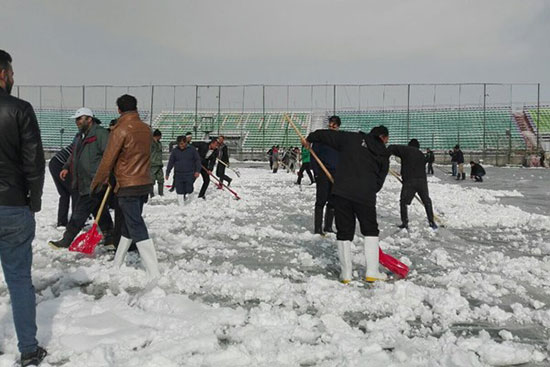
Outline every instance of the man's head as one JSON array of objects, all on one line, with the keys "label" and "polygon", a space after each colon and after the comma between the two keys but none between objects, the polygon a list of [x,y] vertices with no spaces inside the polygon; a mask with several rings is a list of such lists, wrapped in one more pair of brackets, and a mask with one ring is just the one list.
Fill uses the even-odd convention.
[{"label": "man's head", "polygon": [[209,147],[210,150],[214,150],[218,148],[219,147],[219,143],[218,140],[214,139],[213,138],[210,142]]},{"label": "man's head", "polygon": [[187,145],[187,140],[185,136],[181,135],[177,137],[177,141],[179,149],[185,149]]},{"label": "man's head", "polygon": [[475,165],[475,162],[474,161],[470,161],[470,165],[473,166]]},{"label": "man's head", "polygon": [[457,145],[459,144],[455,145],[454,150],[456,151],[460,149],[459,145]]},{"label": "man's head", "polygon": [[13,69],[11,64],[12,60],[11,56],[6,52],[0,49],[0,88],[4,89],[8,94],[11,94],[12,86],[13,88],[14,80],[13,76],[14,74]]},{"label": "man's head", "polygon": [[371,132],[372,133],[380,138],[381,141],[385,144],[387,144],[389,140],[389,132],[387,128],[385,126],[381,125],[379,126],[377,126],[372,129]]},{"label": "man's head", "polygon": [[191,143],[192,139],[192,134],[191,132],[187,132],[185,135],[186,138],[188,143]]},{"label": "man's head", "polygon": [[93,114],[92,110],[88,108],[84,107],[77,110],[74,115],[71,116],[72,119],[73,117],[78,128],[81,133],[86,133],[93,124],[94,123]]},{"label": "man's head", "polygon": [[416,148],[420,148],[420,145],[418,140],[413,138],[409,141],[408,146],[414,147]]},{"label": "man's head", "polygon": [[328,126],[330,130],[339,130],[339,129],[341,125],[341,120],[339,116],[335,116],[335,115],[329,118]]},{"label": "man's head", "polygon": [[126,94],[121,96],[116,100],[116,103],[120,114],[127,112],[133,111],[137,111],[137,99],[130,95]]},{"label": "man's head", "polygon": [[225,137],[222,135],[220,135],[217,139],[217,140],[221,146],[222,145],[224,144]]},{"label": "man's head", "polygon": [[162,136],[162,134],[160,130],[156,129],[153,133],[153,137],[155,141],[159,142]]}]

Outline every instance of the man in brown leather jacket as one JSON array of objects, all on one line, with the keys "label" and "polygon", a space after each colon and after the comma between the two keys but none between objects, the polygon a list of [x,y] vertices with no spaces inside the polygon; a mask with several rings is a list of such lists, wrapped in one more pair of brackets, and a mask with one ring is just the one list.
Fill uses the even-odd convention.
[{"label": "man in brown leather jacket", "polygon": [[149,236],[148,231],[142,216],[142,209],[152,189],[152,182],[150,174],[152,133],[148,125],[141,121],[137,109],[137,101],[134,96],[124,95],[117,99],[117,105],[121,116],[111,131],[108,144],[91,186],[92,191],[107,183],[111,172],[113,168],[117,183],[115,189],[120,207],[123,213],[124,221],[122,228],[122,235],[115,255],[114,266],[120,267],[133,240],[137,245],[138,250],[148,274],[152,279],[160,276],[155,247]]}]

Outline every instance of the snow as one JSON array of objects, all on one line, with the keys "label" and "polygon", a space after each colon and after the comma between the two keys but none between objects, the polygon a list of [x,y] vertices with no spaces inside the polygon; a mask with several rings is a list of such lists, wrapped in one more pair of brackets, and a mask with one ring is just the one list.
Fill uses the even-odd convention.
[{"label": "snow", "polygon": [[[378,197],[378,218],[381,229],[381,248],[412,267],[408,279],[368,285],[360,281],[365,269],[360,235],[352,245],[355,281],[346,286],[339,283],[334,235],[322,238],[311,233],[315,186],[293,184],[295,176],[283,172],[273,175],[261,164],[239,164],[240,178],[235,178],[233,187],[243,199],[236,202],[229,193],[210,187],[205,201],[197,199],[183,209],[177,206],[175,193],[153,198],[144,208],[145,220],[157,248],[162,276],[156,287],[150,287],[138,256],[132,252],[121,270],[111,269],[113,255],[99,247],[93,257],[49,249],[46,241],[60,237],[62,230],[54,228],[58,194],[47,176],[42,212],[37,215],[37,236],[34,243],[33,279],[37,293],[38,340],[50,351],[44,366],[433,366],[503,366],[521,364],[540,366],[549,364],[550,290],[550,216],[540,205],[547,197],[548,173],[541,171],[489,168],[486,183],[456,182],[440,172],[430,180],[430,193],[436,210],[447,226],[436,231],[428,229],[423,207],[414,201],[409,210],[411,231],[398,230],[400,184],[390,175]],[[3,277],[0,288],[0,366],[13,366],[18,356],[8,295]]]}]

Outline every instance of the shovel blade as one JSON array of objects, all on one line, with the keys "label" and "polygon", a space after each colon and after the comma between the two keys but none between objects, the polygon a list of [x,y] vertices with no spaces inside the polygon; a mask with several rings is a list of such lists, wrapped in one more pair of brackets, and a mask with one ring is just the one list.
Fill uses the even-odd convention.
[{"label": "shovel blade", "polygon": [[102,238],[102,235],[98,231],[97,227],[97,223],[94,223],[91,229],[84,233],[78,236],[71,244],[68,251],[79,252],[89,255],[93,254],[95,248]]},{"label": "shovel blade", "polygon": [[405,278],[408,274],[410,268],[405,264],[390,255],[386,254],[379,248],[379,263],[395,274],[401,278]]}]

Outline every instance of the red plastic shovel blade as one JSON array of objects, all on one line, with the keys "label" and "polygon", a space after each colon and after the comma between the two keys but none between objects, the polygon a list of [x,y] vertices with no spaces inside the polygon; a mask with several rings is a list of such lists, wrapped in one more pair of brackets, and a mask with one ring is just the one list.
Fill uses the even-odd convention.
[{"label": "red plastic shovel blade", "polygon": [[408,274],[410,268],[405,264],[390,255],[386,254],[379,248],[379,263],[395,274],[404,279]]},{"label": "red plastic shovel blade", "polygon": [[71,244],[69,248],[69,251],[79,252],[90,255],[94,252],[95,248],[102,238],[102,235],[98,232],[97,227],[97,223],[94,223],[90,230],[78,236]]}]

